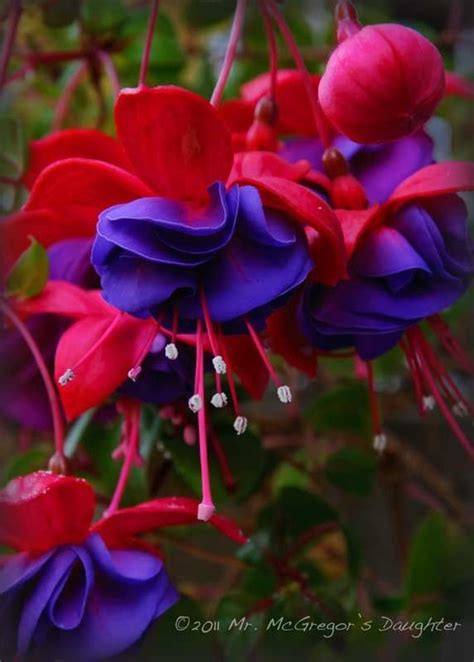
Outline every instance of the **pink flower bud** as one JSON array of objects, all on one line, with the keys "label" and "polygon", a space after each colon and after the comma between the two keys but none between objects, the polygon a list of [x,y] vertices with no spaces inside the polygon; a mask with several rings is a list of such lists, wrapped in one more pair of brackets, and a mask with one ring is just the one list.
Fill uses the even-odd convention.
[{"label": "pink flower bud", "polygon": [[445,84],[444,66],[441,56],[433,44],[414,30],[396,24],[383,24],[365,27],[341,43],[331,55],[319,87],[319,100],[324,113],[339,131],[357,143],[378,143],[403,137],[419,129],[431,116],[443,95]]}]

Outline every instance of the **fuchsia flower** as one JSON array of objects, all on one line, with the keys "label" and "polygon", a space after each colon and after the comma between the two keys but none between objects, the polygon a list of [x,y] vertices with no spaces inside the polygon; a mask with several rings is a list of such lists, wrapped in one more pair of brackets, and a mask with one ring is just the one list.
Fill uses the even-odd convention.
[{"label": "fuchsia flower", "polygon": [[443,96],[445,89],[444,65],[440,54],[432,43],[412,29],[397,24],[386,24],[361,27],[356,18],[355,11],[349,3],[340,3],[339,12],[343,14],[338,24],[338,46],[330,57],[319,86],[318,97],[323,110],[327,117],[340,132],[355,141],[362,143],[378,143],[403,137],[419,129],[431,116]]},{"label": "fuchsia flower", "polygon": [[[152,500],[130,508],[116,511],[94,523],[95,498],[92,488],[85,480],[46,472],[37,472],[12,480],[0,494],[0,544],[15,549],[17,553],[4,559],[0,573],[0,655],[4,656],[34,654],[40,652],[42,657],[93,660],[115,655],[127,649],[140,639],[152,623],[180,598],[168,577],[158,548],[139,539],[138,535],[168,526],[183,525],[195,523],[198,503],[192,499],[176,497]],[[244,536],[230,520],[214,515],[209,521],[216,529],[239,544],[245,542]]]}]

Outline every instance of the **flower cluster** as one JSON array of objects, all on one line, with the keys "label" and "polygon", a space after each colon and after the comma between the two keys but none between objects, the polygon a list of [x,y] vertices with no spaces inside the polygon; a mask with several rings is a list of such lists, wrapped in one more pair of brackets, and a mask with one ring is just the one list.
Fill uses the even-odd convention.
[{"label": "flower cluster", "polygon": [[[456,418],[471,407],[427,340],[421,323],[427,321],[443,345],[465,370],[474,368],[439,315],[465,294],[473,269],[465,204],[457,193],[474,189],[474,165],[467,163],[434,161],[433,144],[425,126],[452,82],[435,47],[417,32],[399,25],[361,26],[350,3],[340,2],[336,13],[337,43],[322,76],[310,74],[274,0],[262,1],[263,18],[271,33],[276,24],[295,59],[295,69],[278,70],[274,40],[269,39],[272,69],[242,86],[240,98],[220,101],[243,20],[244,1],[239,0],[228,53],[211,102],[188,90],[173,86],[122,88],[115,102],[116,139],[94,129],[66,129],[32,142],[23,184],[30,190],[25,205],[3,224],[5,274],[14,274],[25,257],[31,236],[48,251],[50,270],[46,284],[31,297],[13,293],[1,302],[9,330],[3,348],[10,376],[0,392],[1,409],[25,427],[54,428],[56,448],[48,471],[13,480],[0,495],[1,543],[16,550],[0,573],[0,614],[7,624],[0,638],[0,653],[24,655],[38,649],[53,657],[71,656],[80,645],[81,659],[98,659],[119,653],[138,641],[150,624],[178,599],[156,547],[136,537],[164,526],[205,520],[239,543],[245,539],[231,522],[215,514],[209,474],[207,439],[213,435],[211,408],[232,407],[234,433],[244,434],[249,424],[239,401],[239,388],[259,399],[272,379],[280,403],[291,404],[293,394],[272,363],[269,350],[314,379],[318,354],[341,356],[341,349],[365,362],[372,405],[375,447],[382,450],[386,442],[373,389],[372,361],[399,344],[405,354],[422,414],[437,404],[471,457],[474,451]],[[188,444],[198,441],[202,480],[202,501],[179,498],[159,499],[121,510],[119,506],[133,464],[140,464],[139,441],[142,402],[169,407]],[[69,421],[113,401],[123,421],[121,443],[114,456],[124,461],[117,488],[106,514],[94,524],[95,496],[89,483],[66,475],[62,412]],[[47,399],[40,395],[37,368],[46,386]]]}]

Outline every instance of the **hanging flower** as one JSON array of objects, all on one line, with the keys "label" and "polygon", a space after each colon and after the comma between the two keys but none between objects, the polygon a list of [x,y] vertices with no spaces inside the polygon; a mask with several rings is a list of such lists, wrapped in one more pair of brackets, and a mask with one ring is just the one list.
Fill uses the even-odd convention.
[{"label": "hanging flower", "polygon": [[[14,548],[17,553],[5,559],[0,570],[0,652],[2,656],[36,654],[46,657],[88,660],[102,659],[123,652],[139,640],[154,621],[175,604],[179,597],[166,572],[158,549],[138,539],[138,534],[166,526],[190,524],[196,521],[197,502],[192,499],[172,497],[145,502],[137,506],[116,511],[92,524],[96,500],[92,488],[85,480],[44,472],[38,472],[12,480],[0,494],[0,544]],[[214,516],[211,521],[215,528],[239,543],[246,541],[239,530],[226,518]]]}]

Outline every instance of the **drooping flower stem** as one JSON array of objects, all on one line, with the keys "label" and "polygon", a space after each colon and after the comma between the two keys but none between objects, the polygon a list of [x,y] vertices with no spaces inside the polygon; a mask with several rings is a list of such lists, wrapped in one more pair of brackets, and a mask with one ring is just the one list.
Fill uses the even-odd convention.
[{"label": "drooping flower stem", "polygon": [[0,56],[0,89],[2,89],[7,79],[7,75],[8,67],[14,44],[20,18],[22,11],[21,2],[18,0],[11,0],[8,18],[8,23]]},{"label": "drooping flower stem", "polygon": [[141,405],[138,401],[129,402],[127,401],[123,408],[125,419],[124,423],[125,431],[123,442],[124,444],[124,460],[116,487],[109,507],[103,517],[109,516],[116,511],[119,506],[128,482],[129,477],[132,467],[136,461],[139,450],[140,428]]},{"label": "drooping flower stem", "polygon": [[147,34],[145,44],[143,51],[139,77],[139,86],[145,85],[148,70],[152,44],[156,21],[158,12],[159,0],[152,0],[151,12],[150,13],[147,30]]},{"label": "drooping flower stem", "polygon": [[314,120],[315,127],[324,147],[327,148],[331,145],[331,137],[328,123],[316,98],[316,93],[302,55],[296,42],[281,12],[273,0],[265,0],[265,3],[271,15],[277,24],[282,35],[289,49],[298,70],[301,74]]},{"label": "drooping flower stem", "polygon": [[88,65],[84,60],[77,68],[68,81],[61,96],[58,101],[55,110],[51,130],[53,132],[61,129],[63,123],[67,114],[71,100],[76,90],[87,73]]},{"label": "drooping flower stem", "polygon": [[42,354],[35,340],[27,327],[18,317],[6,302],[2,301],[0,305],[3,312],[20,334],[28,347],[35,361],[42,378],[47,394],[52,415],[56,453],[59,459],[65,462],[64,449],[64,427],[61,409],[55,387]]},{"label": "drooping flower stem", "polygon": [[264,25],[267,38],[269,53],[270,65],[271,97],[273,102],[276,102],[277,77],[278,69],[278,54],[276,41],[270,15],[267,7],[264,1],[261,0],[261,8]]},{"label": "drooping flower stem", "polygon": [[224,90],[232,68],[233,63],[235,59],[237,47],[242,30],[245,16],[246,6],[247,0],[237,0],[237,4],[228,44],[223,64],[220,72],[213,92],[210,101],[213,106],[217,106],[220,104]]},{"label": "drooping flower stem", "polygon": [[118,97],[122,86],[121,85],[117,70],[112,58],[110,54],[107,51],[103,50],[99,52],[99,57],[101,61],[104,71],[109,79],[112,91],[114,97]]}]

